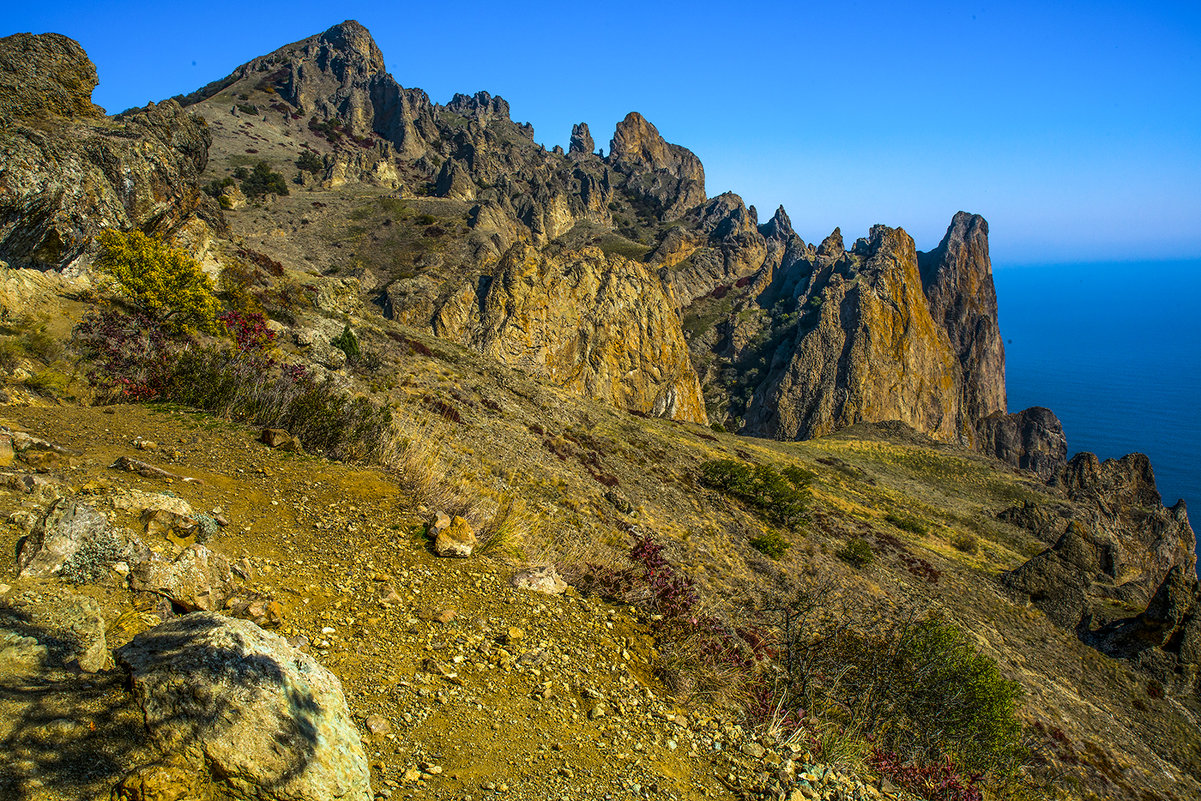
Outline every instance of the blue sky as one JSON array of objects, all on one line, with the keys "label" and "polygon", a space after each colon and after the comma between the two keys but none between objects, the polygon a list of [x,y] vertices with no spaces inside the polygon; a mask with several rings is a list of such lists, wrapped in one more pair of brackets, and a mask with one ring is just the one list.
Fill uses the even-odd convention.
[{"label": "blue sky", "polygon": [[370,3],[209,3],[67,2],[41,8],[8,2],[0,33],[57,31],[80,41],[97,65],[101,82],[93,98],[111,112],[195,89],[250,59],[352,17],[371,29],[395,78],[445,103],[454,93],[486,89],[509,100],[515,120],[533,122],[538,142],[565,145],[573,122],[588,121],[598,144],[606,147],[615,123],[630,110],[642,111],[668,139],[693,149],[705,163],[709,194],[735,190],[767,216],[782,202],[803,238],[820,241],[836,224],[852,239],[877,222],[906,227],[922,250],[934,247],[957,209],[987,216],[995,265],[1201,257],[1201,8],[1195,3],[1073,2],[1051,3],[880,2],[758,3],[741,12],[729,3]]}]

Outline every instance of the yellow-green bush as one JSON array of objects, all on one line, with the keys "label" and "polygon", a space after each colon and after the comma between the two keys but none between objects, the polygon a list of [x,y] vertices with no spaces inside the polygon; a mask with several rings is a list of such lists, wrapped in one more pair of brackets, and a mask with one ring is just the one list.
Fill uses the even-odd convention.
[{"label": "yellow-green bush", "polygon": [[112,277],[118,290],[134,305],[143,311],[181,328],[195,328],[212,333],[219,333],[216,317],[219,307],[212,282],[191,255],[137,231],[106,230],[99,237],[101,250],[96,263],[100,270]]}]

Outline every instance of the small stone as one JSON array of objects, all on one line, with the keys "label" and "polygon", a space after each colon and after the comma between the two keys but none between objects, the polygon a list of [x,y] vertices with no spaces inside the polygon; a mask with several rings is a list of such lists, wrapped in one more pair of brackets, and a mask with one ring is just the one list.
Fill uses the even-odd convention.
[{"label": "small stone", "polygon": [[377,589],[378,602],[383,606],[388,607],[399,605],[403,601],[391,583],[389,583],[380,585]]},{"label": "small stone", "polygon": [[606,717],[607,713],[607,709],[603,703],[598,703],[590,709],[588,713],[589,720],[593,720],[600,719]]},{"label": "small stone", "polygon": [[523,570],[514,575],[512,582],[513,586],[517,588],[550,595],[559,595],[566,591],[568,585],[559,575],[553,566],[543,566]]},{"label": "small stone", "polygon": [[435,552],[441,557],[464,558],[470,557],[478,541],[470,525],[463,517],[455,516],[447,527],[438,530],[435,540]]},{"label": "small stone", "polygon": [[391,726],[388,720],[381,715],[377,714],[371,714],[365,720],[365,725],[368,731],[374,735],[388,735],[391,731]]},{"label": "small stone", "polygon": [[755,742],[747,742],[742,745],[741,749],[744,754],[755,759],[761,759],[765,753],[764,747]]},{"label": "small stone", "polygon": [[403,781],[411,783],[420,780],[421,776],[421,771],[415,767],[409,767],[404,773],[402,777]]}]

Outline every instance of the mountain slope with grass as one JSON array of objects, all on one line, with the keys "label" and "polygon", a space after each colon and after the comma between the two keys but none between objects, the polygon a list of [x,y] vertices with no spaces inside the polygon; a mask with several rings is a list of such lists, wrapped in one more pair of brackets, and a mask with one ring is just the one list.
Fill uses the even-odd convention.
[{"label": "mountain slope with grass", "polygon": [[[1164,508],[1145,458],[1067,460],[1053,413],[1005,414],[1003,364],[983,219],[958,213],[939,248],[920,254],[902,229],[878,226],[847,250],[838,231],[816,247],[800,240],[782,208],[764,225],[736,194],[706,198],[701,161],[633,113],[619,123],[605,157],[581,124],[567,153],[543,150],[500,98],[481,92],[440,105],[393,80],[367,30],[351,21],[257,59],[202,90],[159,105],[207,142],[189,172],[173,175],[161,217],[94,217],[79,198],[54,195],[88,226],[36,270],[11,254],[51,253],[10,235],[0,282],[0,539],[13,559],[0,570],[0,789],[13,798],[217,799],[314,797],[868,799],[1188,799],[1201,795],[1195,545],[1184,507]],[[69,40],[8,37],[0,50],[35,54],[64,79],[0,106],[62,137],[114,124],[81,102],[90,80]],[[28,188],[3,187],[12,231],[43,230]],[[159,140],[134,125],[120,135],[152,155]],[[204,247],[177,222],[204,207]],[[272,725],[281,736],[237,739]]]}]

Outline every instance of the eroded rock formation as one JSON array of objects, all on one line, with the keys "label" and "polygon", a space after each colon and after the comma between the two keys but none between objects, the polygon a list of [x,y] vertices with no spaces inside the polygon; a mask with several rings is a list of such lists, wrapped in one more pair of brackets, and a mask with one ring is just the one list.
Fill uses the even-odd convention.
[{"label": "eroded rock formation", "polygon": [[995,412],[976,422],[977,447],[981,452],[1037,474],[1049,482],[1066,466],[1067,444],[1062,425],[1052,411],[1043,407],[1033,407],[1016,413]]},{"label": "eroded rock formation", "polygon": [[703,423],[707,421],[698,380],[687,355],[674,302],[644,265],[618,256],[607,256],[596,247],[553,255],[528,246],[517,246],[506,254],[493,277],[481,287],[467,283],[437,314],[434,327],[439,335],[457,339],[510,366],[541,373],[554,382],[586,396],[603,399],[618,406],[658,416]]},{"label": "eroded rock formation", "polygon": [[189,114],[170,100],[108,118],[89,100],[96,81],[96,70],[77,43],[56,34],[20,34],[0,39],[0,165],[0,259],[14,267],[63,268],[90,252],[95,235],[104,228],[138,228],[160,235],[205,240],[210,232],[223,226],[219,207],[199,190],[198,177],[205,168],[211,137],[204,121]]}]

